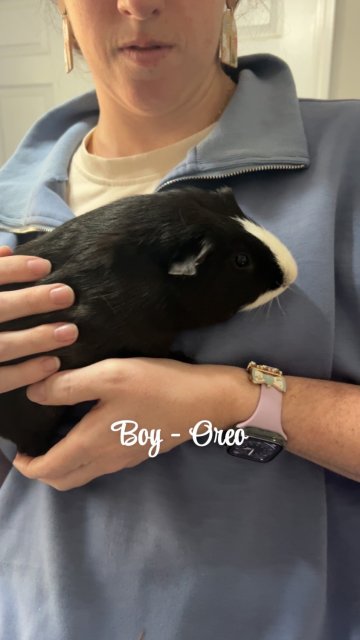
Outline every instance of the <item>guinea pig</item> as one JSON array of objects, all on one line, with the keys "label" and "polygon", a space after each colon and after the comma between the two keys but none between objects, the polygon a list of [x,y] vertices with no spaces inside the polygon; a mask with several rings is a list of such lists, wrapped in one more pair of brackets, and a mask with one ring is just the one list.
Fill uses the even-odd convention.
[{"label": "guinea pig", "polygon": [[[209,191],[191,185],[152,194],[125,198],[94,210],[66,222],[55,229],[17,247],[13,254],[32,255],[49,259],[53,265],[51,273],[35,282],[17,283],[0,286],[0,292],[50,283],[67,283],[75,292],[75,302],[70,308],[39,314],[0,323],[0,331],[16,331],[51,322],[64,321],[78,325],[79,335],[76,343],[48,352],[61,358],[60,370],[79,368],[111,357],[171,357],[188,361],[178,353],[171,353],[171,345],[178,332],[224,322],[236,313],[260,306],[282,293],[297,277],[297,265],[289,250],[271,233],[258,225],[241,211],[230,187]],[[30,401],[26,395],[26,386],[0,395],[0,435],[14,442],[19,451],[33,456],[45,453],[51,445],[52,438],[66,407],[43,406]],[[36,356],[31,355],[13,360],[12,365]]]}]

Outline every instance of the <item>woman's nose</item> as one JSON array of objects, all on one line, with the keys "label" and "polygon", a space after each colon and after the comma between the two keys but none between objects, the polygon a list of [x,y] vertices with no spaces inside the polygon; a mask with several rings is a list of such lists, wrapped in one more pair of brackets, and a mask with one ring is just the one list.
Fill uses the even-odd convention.
[{"label": "woman's nose", "polygon": [[149,18],[153,15],[159,14],[163,8],[166,0],[117,0],[117,7],[119,12],[125,15],[130,16],[136,19],[141,20],[145,20]]}]

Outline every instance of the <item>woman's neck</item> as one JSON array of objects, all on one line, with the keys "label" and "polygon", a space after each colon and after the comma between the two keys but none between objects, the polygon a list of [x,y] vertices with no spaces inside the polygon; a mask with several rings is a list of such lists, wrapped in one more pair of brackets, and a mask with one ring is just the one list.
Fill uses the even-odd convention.
[{"label": "woman's neck", "polygon": [[91,154],[106,158],[122,157],[136,155],[164,147],[190,136],[207,127],[218,119],[234,93],[236,85],[223,71],[220,80],[217,84],[213,83],[200,95],[194,96],[188,108],[184,104],[177,112],[173,110],[159,115],[139,113],[124,108],[106,94],[102,100],[99,96],[100,114],[98,123],[92,135],[88,141],[87,150]]}]

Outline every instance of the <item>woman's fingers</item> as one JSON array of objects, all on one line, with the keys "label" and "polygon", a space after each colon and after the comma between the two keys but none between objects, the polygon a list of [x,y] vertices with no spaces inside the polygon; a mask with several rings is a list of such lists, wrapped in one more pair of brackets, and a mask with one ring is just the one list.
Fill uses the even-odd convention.
[{"label": "woman's fingers", "polygon": [[78,330],[75,324],[70,323],[56,322],[58,323],[45,324],[29,329],[16,331],[12,332],[8,331],[0,332],[0,362],[7,362],[17,358],[37,353],[47,352],[73,343],[78,338]]},{"label": "woman's fingers", "polygon": [[[52,356],[42,356],[44,357],[35,358],[19,364],[13,365],[9,365],[5,367],[0,367],[0,393],[4,393],[42,380],[56,371],[60,365],[60,359]],[[5,371],[6,375],[2,375]]]},{"label": "woman's fingers", "polygon": [[[70,306],[74,301],[74,292],[68,285],[59,284],[38,285],[10,291],[4,291],[0,293],[0,323],[19,318],[52,311]],[[3,255],[0,264],[0,285],[10,285],[11,283],[28,282],[48,275],[52,269],[50,261],[31,256],[15,255]],[[8,247],[0,247],[2,253],[12,249]]]},{"label": "woman's fingers", "polygon": [[[2,257],[8,258],[5,260],[1,260],[0,279],[0,284],[7,284],[15,282],[27,282],[42,277],[49,274],[51,270],[51,264],[49,260],[44,259],[28,255],[17,255],[5,254],[5,256],[1,253]],[[10,247],[5,247],[6,249],[11,251]],[[2,248],[3,252],[6,250]]]},{"label": "woman's fingers", "polygon": [[56,310],[70,306],[73,304],[75,297],[73,290],[69,286],[59,283],[54,284],[38,285],[30,288],[20,289],[12,291],[0,292],[0,323],[23,317]]},{"label": "woman's fingers", "polygon": [[[78,336],[78,330],[76,325],[58,322],[46,324],[41,324],[33,328],[13,331],[0,331],[0,393],[4,393],[39,381],[49,376],[60,367],[60,359],[52,356],[42,356],[30,359],[25,362],[5,366],[3,364],[15,359],[37,354],[49,352],[60,347],[67,346],[75,342]],[[12,290],[0,292],[0,324],[23,317],[54,311],[71,306],[75,298],[74,292],[68,285],[59,284],[38,285]],[[0,286],[33,281],[45,276],[50,273],[52,265],[50,261],[32,256],[22,255],[12,255],[12,248],[5,246],[0,246]]]},{"label": "woman's fingers", "polygon": [[0,245],[0,257],[12,255],[13,251],[10,247],[6,245],[2,245],[1,247]]}]

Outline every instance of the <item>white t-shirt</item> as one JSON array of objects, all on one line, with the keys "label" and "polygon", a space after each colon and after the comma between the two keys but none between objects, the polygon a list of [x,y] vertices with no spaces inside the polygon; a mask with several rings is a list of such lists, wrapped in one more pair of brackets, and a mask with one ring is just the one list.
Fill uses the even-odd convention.
[{"label": "white t-shirt", "polygon": [[189,150],[206,137],[215,126],[216,122],[200,131],[173,144],[148,152],[136,155],[109,159],[90,154],[87,149],[87,144],[94,128],[87,134],[73,156],[69,171],[68,200],[69,206],[76,216],[124,197],[136,195],[153,193],[158,184],[168,172],[185,158]]}]

